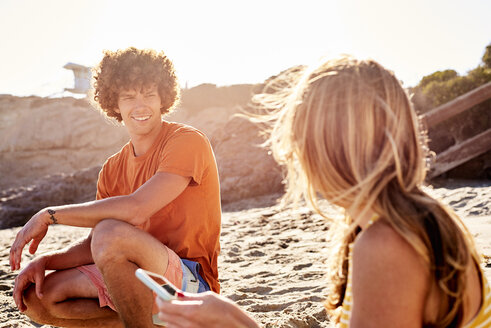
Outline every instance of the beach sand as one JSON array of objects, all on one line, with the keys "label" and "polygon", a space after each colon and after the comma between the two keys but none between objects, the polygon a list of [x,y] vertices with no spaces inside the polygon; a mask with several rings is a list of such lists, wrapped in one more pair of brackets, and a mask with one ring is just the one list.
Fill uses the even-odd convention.
[{"label": "beach sand", "polygon": [[[270,195],[228,204],[224,208],[221,239],[222,251],[219,261],[219,266],[222,294],[232,299],[265,327],[329,327],[329,322],[322,304],[328,292],[326,285],[326,267],[325,262],[328,257],[329,247],[326,238],[329,223],[306,207],[291,208],[280,210],[274,200],[280,195]],[[456,182],[448,181],[428,191],[453,207],[462,218],[475,238],[478,246],[484,257],[483,267],[487,278],[491,280],[491,182]],[[31,321],[16,309],[12,297],[13,283],[16,273],[10,273],[8,259],[9,249],[19,228],[0,230],[0,307],[0,327],[42,327]],[[85,237],[89,233],[87,229],[59,226],[52,226],[40,247],[39,253],[67,246],[74,240]],[[322,209],[333,218],[340,215],[335,209],[327,204],[323,204]],[[24,252],[23,259],[24,266],[32,256]]]}]

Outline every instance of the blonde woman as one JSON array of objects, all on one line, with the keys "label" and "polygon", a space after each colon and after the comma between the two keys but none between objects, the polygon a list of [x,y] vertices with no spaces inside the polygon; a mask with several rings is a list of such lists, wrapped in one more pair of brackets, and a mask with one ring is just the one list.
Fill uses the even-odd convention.
[{"label": "blonde woman", "polygon": [[[258,95],[260,103],[271,111],[260,120],[271,122],[272,128],[269,141],[276,159],[288,168],[287,190],[286,199],[295,200],[303,194],[318,211],[317,200],[318,195],[345,209],[346,219],[331,229],[332,239],[338,242],[329,268],[331,291],[325,304],[331,315],[331,321],[342,327],[489,327],[491,323],[491,292],[480,266],[480,258],[476,251],[472,238],[462,222],[452,211],[428,195],[421,189],[426,173],[426,154],[425,139],[419,128],[419,122],[406,93],[394,74],[372,60],[361,61],[348,57],[325,61],[297,75],[280,77],[270,85],[271,89],[281,86],[279,93]],[[159,302],[161,319],[170,323],[168,327],[209,326],[246,327],[255,325],[241,310],[230,302],[212,293],[196,297],[188,297],[171,303]]]}]

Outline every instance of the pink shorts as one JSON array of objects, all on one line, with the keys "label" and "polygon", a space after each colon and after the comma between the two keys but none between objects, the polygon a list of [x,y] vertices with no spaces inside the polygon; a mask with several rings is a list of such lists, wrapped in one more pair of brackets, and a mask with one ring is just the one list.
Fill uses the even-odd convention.
[{"label": "pink shorts", "polygon": [[[111,299],[101,273],[98,269],[95,264],[91,264],[87,265],[81,266],[75,268],[77,269],[88,277],[96,288],[97,288],[100,307],[109,306],[112,310],[116,311],[113,301]],[[166,247],[168,254],[168,266],[166,271],[164,275],[169,281],[177,287],[180,288],[182,287],[183,270],[182,271],[181,260],[177,254],[170,249]]]}]

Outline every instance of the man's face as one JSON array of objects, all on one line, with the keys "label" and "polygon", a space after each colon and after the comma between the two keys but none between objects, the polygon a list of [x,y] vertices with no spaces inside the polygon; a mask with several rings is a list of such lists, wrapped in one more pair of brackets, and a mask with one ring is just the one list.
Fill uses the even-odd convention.
[{"label": "man's face", "polygon": [[136,89],[123,90],[119,93],[118,102],[118,108],[114,110],[121,115],[124,123],[127,128],[130,135],[144,135],[160,128],[161,122],[161,102],[156,83],[147,87],[135,88]]}]

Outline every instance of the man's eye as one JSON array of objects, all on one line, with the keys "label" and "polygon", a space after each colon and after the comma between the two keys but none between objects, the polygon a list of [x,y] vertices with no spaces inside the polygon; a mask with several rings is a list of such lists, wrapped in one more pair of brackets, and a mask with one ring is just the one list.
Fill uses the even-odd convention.
[{"label": "man's eye", "polygon": [[154,93],[150,94],[147,94],[146,97],[154,97],[157,95]]}]

